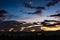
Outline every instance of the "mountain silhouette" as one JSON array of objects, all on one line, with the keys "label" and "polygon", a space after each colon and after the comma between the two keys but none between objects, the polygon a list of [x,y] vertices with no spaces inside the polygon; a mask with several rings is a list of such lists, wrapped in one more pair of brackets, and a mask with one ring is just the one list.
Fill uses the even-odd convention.
[{"label": "mountain silhouette", "polygon": [[0,29],[5,29],[6,30],[10,28],[17,28],[22,27],[19,25],[23,23],[24,22],[12,21],[4,21],[0,22]]}]

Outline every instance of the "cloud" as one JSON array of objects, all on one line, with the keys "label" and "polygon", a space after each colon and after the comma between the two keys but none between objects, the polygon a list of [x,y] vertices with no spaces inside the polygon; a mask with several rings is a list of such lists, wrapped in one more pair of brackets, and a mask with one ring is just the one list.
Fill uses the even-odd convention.
[{"label": "cloud", "polygon": [[[32,5],[34,4],[32,2],[28,2],[24,4],[26,5],[23,7],[35,9],[37,10],[34,12],[25,12],[28,14],[38,14],[39,15],[40,14],[41,15],[43,11],[43,10],[47,9],[44,7]],[[46,6],[51,7],[49,6],[53,6],[59,2],[60,2],[60,0],[53,0],[46,5]],[[48,1],[49,0],[47,0],[47,1]]]},{"label": "cloud", "polygon": [[0,15],[6,14],[7,12],[8,11],[2,10],[0,10]]},{"label": "cloud", "polygon": [[57,10],[56,13],[58,14],[50,15],[50,17],[60,17],[60,10]]},{"label": "cloud", "polygon": [[42,14],[42,10],[46,9],[43,7],[35,7],[36,9],[36,11],[32,13],[32,12],[27,13],[29,14]]},{"label": "cloud", "polygon": [[37,6],[37,7],[32,4],[32,2],[27,2],[29,3],[23,3],[25,4],[24,7],[29,8],[40,9],[45,9],[45,7],[43,7]]},{"label": "cloud", "polygon": [[36,10],[35,12],[29,12],[26,14],[41,14],[42,12],[42,10],[38,9],[40,10]]},{"label": "cloud", "polygon": [[48,7],[53,6],[59,2],[60,2],[60,0],[52,0],[52,2],[49,2],[47,5]]},{"label": "cloud", "polygon": [[4,10],[0,10],[0,20],[2,20],[14,18],[18,18],[18,17],[14,15],[8,14],[8,11]]},{"label": "cloud", "polygon": [[27,2],[29,3],[25,3],[25,7],[28,8],[36,9],[36,11],[34,12],[25,12],[28,14],[42,14],[42,10],[45,10],[45,7],[35,6],[33,6],[32,2]]},{"label": "cloud", "polygon": [[3,15],[9,13],[5,10],[0,10],[0,20],[4,19],[3,20],[5,19],[5,15]]},{"label": "cloud", "polygon": [[24,5],[25,7],[30,8],[34,8],[33,4],[31,3],[33,2],[25,2]]},{"label": "cloud", "polygon": [[44,11],[45,7],[41,7],[39,6],[34,8],[39,9],[43,9]]},{"label": "cloud", "polygon": [[60,12],[59,14],[51,15],[49,16],[52,17],[60,17]]}]

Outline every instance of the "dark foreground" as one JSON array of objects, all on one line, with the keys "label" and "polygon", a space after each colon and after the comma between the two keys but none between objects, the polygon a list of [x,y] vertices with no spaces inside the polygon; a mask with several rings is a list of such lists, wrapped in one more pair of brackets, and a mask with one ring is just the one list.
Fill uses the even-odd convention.
[{"label": "dark foreground", "polygon": [[26,40],[31,40],[29,39],[34,40],[44,40],[42,39],[49,40],[57,40],[55,39],[59,40],[58,39],[60,40],[60,33],[59,35],[60,31],[56,31],[58,32],[41,32],[43,33],[39,32],[32,32],[34,33],[30,32],[0,32],[0,40],[10,40],[8,39],[13,40],[19,40],[17,39]]}]

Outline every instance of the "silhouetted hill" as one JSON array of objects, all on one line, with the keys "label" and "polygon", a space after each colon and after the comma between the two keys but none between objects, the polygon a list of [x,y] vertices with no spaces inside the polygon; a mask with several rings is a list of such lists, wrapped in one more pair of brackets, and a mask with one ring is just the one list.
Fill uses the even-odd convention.
[{"label": "silhouetted hill", "polygon": [[7,28],[5,29],[9,28],[13,28],[17,26],[19,26],[20,22],[16,21],[2,21],[4,22],[0,22],[0,28]]}]

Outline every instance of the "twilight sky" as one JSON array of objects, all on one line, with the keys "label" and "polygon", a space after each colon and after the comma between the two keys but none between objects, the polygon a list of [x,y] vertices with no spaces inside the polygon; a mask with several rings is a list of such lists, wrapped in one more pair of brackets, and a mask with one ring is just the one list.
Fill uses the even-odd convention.
[{"label": "twilight sky", "polygon": [[[18,16],[20,18],[12,18],[12,20],[25,21],[29,22],[41,21],[47,19],[51,19],[52,20],[57,18],[47,17],[44,16],[48,15],[56,14],[56,11],[59,10],[60,10],[60,2],[59,2],[53,6],[49,7],[46,6],[46,3],[47,5],[50,1],[51,3],[51,0],[46,0],[48,1],[42,0],[0,0],[0,11],[2,9],[8,11],[9,13],[7,14],[10,14]],[[34,4],[32,5],[38,6],[42,6],[46,8],[47,9],[43,10],[41,17],[40,15],[32,14],[34,15],[25,13],[26,12],[32,12],[36,11],[36,9],[32,9],[24,7],[24,2],[32,2]],[[27,21],[27,20],[28,20],[29,21]],[[31,20],[32,20],[33,21],[31,21]]]}]

